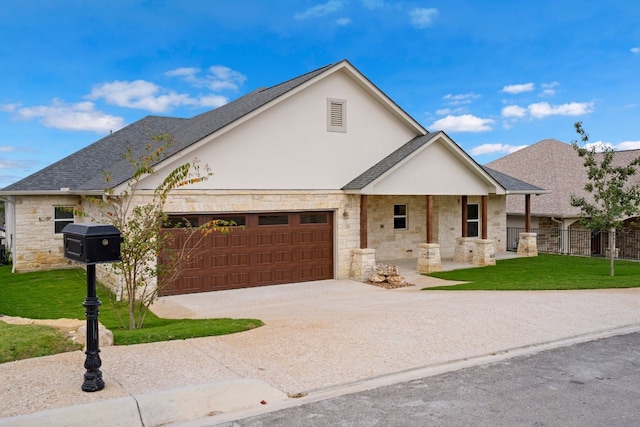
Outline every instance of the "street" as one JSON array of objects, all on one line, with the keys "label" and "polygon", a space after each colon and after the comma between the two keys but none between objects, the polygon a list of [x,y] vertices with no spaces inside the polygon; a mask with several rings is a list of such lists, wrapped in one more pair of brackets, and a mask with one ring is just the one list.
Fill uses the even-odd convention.
[{"label": "street", "polygon": [[640,333],[632,333],[570,346],[389,386],[369,391],[347,395],[219,425],[229,426],[437,426],[640,426]]}]

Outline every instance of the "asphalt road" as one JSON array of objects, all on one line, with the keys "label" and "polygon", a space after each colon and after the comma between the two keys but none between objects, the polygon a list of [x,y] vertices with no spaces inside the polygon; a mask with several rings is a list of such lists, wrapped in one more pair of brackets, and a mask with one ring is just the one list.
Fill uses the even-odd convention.
[{"label": "asphalt road", "polygon": [[369,391],[347,395],[219,425],[226,426],[561,426],[640,426],[640,333],[634,333],[574,345],[403,383],[392,385]]}]

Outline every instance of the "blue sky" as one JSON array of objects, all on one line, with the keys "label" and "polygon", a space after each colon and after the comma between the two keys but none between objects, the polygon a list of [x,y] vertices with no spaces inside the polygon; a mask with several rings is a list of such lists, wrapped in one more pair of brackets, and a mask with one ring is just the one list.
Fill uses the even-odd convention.
[{"label": "blue sky", "polygon": [[261,86],[273,85],[320,67],[346,58],[429,131],[444,130],[481,164],[543,139],[554,138],[568,142],[577,138],[572,123],[582,121],[592,140],[606,142],[619,149],[640,148],[640,3],[635,0],[492,1],[292,0],[3,0],[0,9],[0,188],[16,181],[149,114],[190,117],[234,99]]}]

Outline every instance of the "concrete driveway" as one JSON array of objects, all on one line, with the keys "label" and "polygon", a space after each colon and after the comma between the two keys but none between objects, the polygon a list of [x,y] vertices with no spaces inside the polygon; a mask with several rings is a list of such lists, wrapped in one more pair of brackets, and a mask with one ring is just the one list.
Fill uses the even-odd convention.
[{"label": "concrete driveway", "polygon": [[[420,291],[421,287],[435,284],[436,278],[414,277],[417,286],[390,290],[348,280],[332,280],[159,298],[152,308],[158,316],[174,318],[260,318],[266,326],[239,334],[146,344],[102,348],[102,369],[107,387],[98,393],[85,393],[80,390],[85,355],[79,351],[0,365],[0,417],[32,414],[17,424],[9,418],[0,419],[0,425],[32,425],[35,420],[62,420],[58,425],[84,425],[90,413],[92,425],[139,425],[152,426],[247,408],[256,411],[275,410],[281,404],[301,403],[333,394],[366,389],[549,348],[640,329],[640,289],[520,292],[490,292]],[[300,399],[288,399],[287,396],[306,395]],[[223,415],[216,415],[216,422],[224,420]]]},{"label": "concrete driveway", "polygon": [[[504,292],[468,292],[420,291],[425,282],[413,287],[390,290],[348,280],[324,281],[161,298],[152,308],[161,317],[190,318],[225,317],[263,319],[265,326],[246,333],[206,339],[209,350],[237,368],[246,377],[258,378],[287,393],[307,392],[401,371],[505,352],[514,349],[640,324],[640,289],[580,291]],[[424,277],[428,282],[438,280]]]}]

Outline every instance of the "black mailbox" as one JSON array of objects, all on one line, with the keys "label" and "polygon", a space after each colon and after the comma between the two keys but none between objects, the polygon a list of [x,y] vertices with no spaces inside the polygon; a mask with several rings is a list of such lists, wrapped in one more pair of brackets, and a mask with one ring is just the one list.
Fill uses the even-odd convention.
[{"label": "black mailbox", "polygon": [[114,225],[86,223],[70,223],[65,226],[62,231],[64,238],[64,256],[69,259],[81,262],[85,264],[92,264],[114,262],[120,261],[120,245],[122,240],[119,230]]}]

